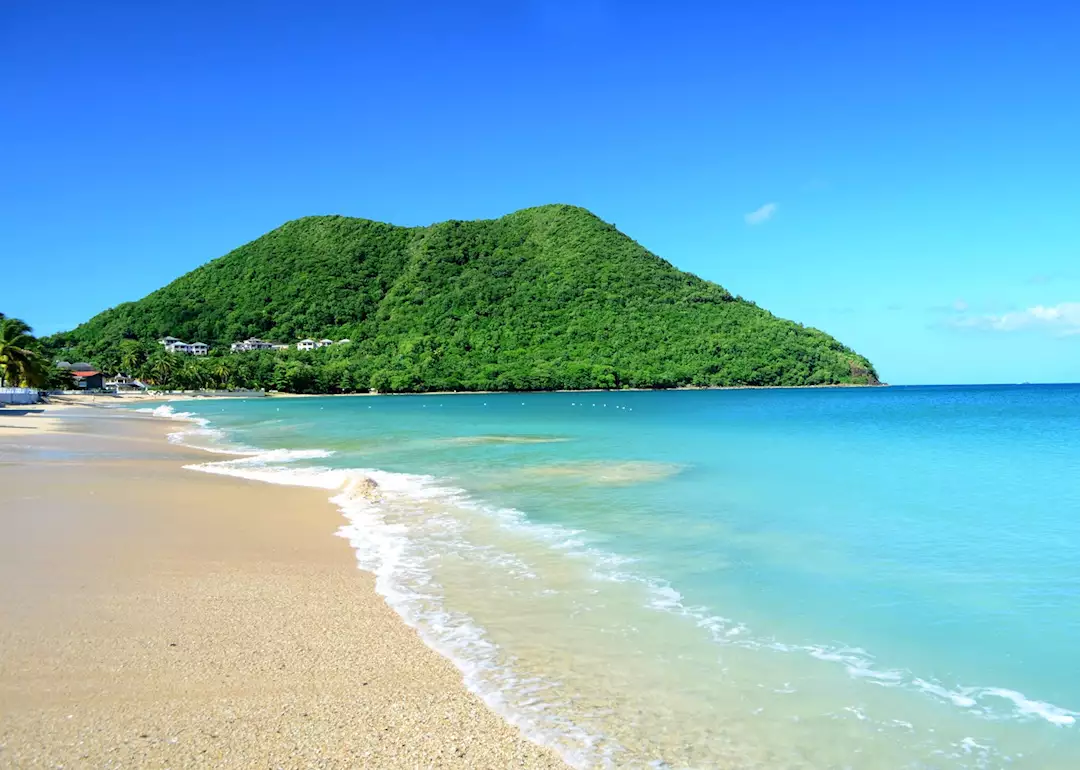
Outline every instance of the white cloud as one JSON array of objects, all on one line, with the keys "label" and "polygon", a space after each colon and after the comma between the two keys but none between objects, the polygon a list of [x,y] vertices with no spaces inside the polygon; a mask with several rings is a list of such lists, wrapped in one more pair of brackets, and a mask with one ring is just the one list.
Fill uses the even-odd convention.
[{"label": "white cloud", "polygon": [[747,224],[753,226],[762,224],[766,222],[774,216],[778,208],[778,204],[774,202],[768,202],[756,210],[744,215],[744,219]]},{"label": "white cloud", "polygon": [[958,299],[953,302],[953,309],[958,312],[962,313],[968,310],[968,304],[962,299]]},{"label": "white cloud", "polygon": [[1013,311],[995,315],[963,316],[952,319],[951,325],[962,328],[972,328],[1004,332],[1031,330],[1049,331],[1059,336],[1080,335],[1080,302],[1064,302],[1053,306],[1036,305],[1023,310]]}]

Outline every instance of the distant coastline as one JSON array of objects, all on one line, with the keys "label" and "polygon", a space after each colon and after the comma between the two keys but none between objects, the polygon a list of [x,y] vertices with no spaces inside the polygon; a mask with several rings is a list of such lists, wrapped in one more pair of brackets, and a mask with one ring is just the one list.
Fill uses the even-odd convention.
[{"label": "distant coastline", "polygon": [[497,391],[492,390],[470,391],[442,391],[366,393],[294,393],[274,391],[258,392],[236,391],[228,394],[220,391],[150,391],[139,393],[123,393],[117,396],[106,393],[58,394],[46,396],[54,402],[96,406],[112,402],[206,400],[232,400],[250,398],[299,398],[401,396],[527,395],[551,393],[600,393],[718,391],[771,390],[824,390],[871,389],[892,387],[887,383],[849,383],[800,386],[767,385],[761,386],[685,386],[673,388],[641,388],[558,390]]},{"label": "distant coastline", "polygon": [[507,390],[397,392],[375,393],[336,393],[300,394],[268,391],[265,396],[274,398],[313,397],[391,396],[458,395],[514,395],[556,393],[604,393],[651,392],[721,391],[744,390],[816,390],[839,389],[858,389],[890,387],[888,383],[841,383],[831,384],[797,386],[787,385],[696,386],[684,386],[668,388],[568,389],[511,391]]},{"label": "distant coastline", "polygon": [[779,385],[705,386],[684,386],[668,388],[568,389],[511,391],[505,390],[394,392],[378,393],[332,393],[300,394],[269,391],[264,395],[274,398],[290,398],[375,396],[476,395],[515,395],[555,393],[604,393],[651,392],[721,391],[744,390],[811,390],[879,388],[890,387],[888,383],[841,383],[803,386]]}]

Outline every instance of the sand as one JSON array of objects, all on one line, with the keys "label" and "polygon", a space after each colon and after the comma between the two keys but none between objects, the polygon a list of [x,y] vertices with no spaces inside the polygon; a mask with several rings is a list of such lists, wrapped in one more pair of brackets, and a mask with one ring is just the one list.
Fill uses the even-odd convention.
[{"label": "sand", "polygon": [[172,427],[158,420],[121,417],[108,410],[77,409],[32,417],[60,422],[52,430],[0,435],[0,767],[183,768],[187,767],[344,768],[564,768],[557,756],[530,742],[464,688],[457,668],[428,648],[375,593],[372,575],[358,570],[349,543],[333,534],[344,521],[318,490],[274,486],[182,470],[182,463],[206,459],[199,452],[169,445],[162,437]]},{"label": "sand", "polygon": [[52,404],[18,405],[4,405],[0,410],[0,441],[13,437],[58,431],[63,428],[63,421],[59,419],[57,413],[72,408],[69,403],[54,403]]}]

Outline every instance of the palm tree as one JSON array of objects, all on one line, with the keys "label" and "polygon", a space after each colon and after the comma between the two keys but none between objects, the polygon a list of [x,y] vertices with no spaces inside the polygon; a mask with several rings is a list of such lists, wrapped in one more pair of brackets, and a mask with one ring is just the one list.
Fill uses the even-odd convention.
[{"label": "palm tree", "polygon": [[187,389],[201,389],[205,384],[206,378],[202,370],[195,361],[190,361],[184,365],[179,374]]},{"label": "palm tree", "polygon": [[225,359],[222,359],[214,365],[213,374],[216,379],[216,384],[222,388],[228,388],[232,378],[232,371],[230,365]]},{"label": "palm tree", "polygon": [[120,361],[123,371],[132,375],[142,362],[142,355],[137,345],[128,345],[124,344],[120,356]]},{"label": "palm tree", "polygon": [[30,327],[19,319],[8,318],[0,314],[0,386],[8,384],[16,386],[24,385],[32,387],[45,385],[47,378],[44,363],[36,349],[37,341],[30,333]]},{"label": "palm tree", "polygon": [[169,385],[176,371],[176,366],[173,357],[169,354],[163,354],[151,363],[149,361],[147,368],[155,384],[162,386]]}]

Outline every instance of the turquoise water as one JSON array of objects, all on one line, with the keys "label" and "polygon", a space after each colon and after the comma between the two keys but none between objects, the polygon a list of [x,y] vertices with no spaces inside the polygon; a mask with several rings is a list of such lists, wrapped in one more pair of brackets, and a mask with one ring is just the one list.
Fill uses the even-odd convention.
[{"label": "turquoise water", "polygon": [[341,507],[360,565],[377,573],[378,589],[432,646],[456,660],[469,686],[534,738],[552,745],[577,766],[795,768],[1076,768],[1080,759],[1080,385],[270,399],[177,403],[200,422],[178,427],[181,441],[248,453],[215,457],[200,470],[325,488]]}]

